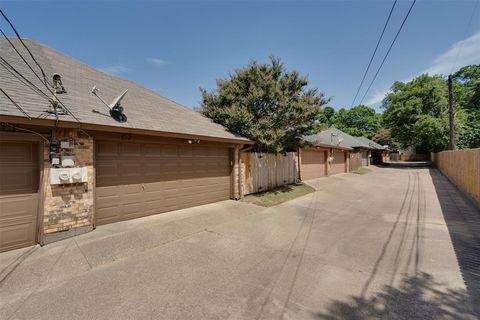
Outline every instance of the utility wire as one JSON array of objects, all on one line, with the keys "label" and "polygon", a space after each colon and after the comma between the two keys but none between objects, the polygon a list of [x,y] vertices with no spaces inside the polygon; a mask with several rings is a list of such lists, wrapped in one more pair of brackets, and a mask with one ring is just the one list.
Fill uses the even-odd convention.
[{"label": "utility wire", "polygon": [[360,104],[362,104],[371,87],[376,79],[388,56],[400,33],[416,2],[416,0],[414,0],[411,5],[396,34],[390,46],[381,63],[375,74],[366,91],[361,100]]},{"label": "utility wire", "polygon": [[2,29],[0,29],[0,32],[4,37],[7,41],[21,58],[28,67],[34,74],[39,80],[42,84],[47,85],[46,81],[41,79],[40,77],[32,67],[26,60],[22,54],[20,53],[16,47],[10,40],[6,35]]},{"label": "utility wire", "polygon": [[0,65],[3,67],[10,73],[26,86],[31,89],[43,98],[48,99],[46,100],[52,101],[52,99],[39,88],[29,80],[23,76],[20,72],[7,62],[4,58],[0,56]]},{"label": "utility wire", "polygon": [[363,84],[370,67],[378,49],[380,43],[382,39],[393,12],[397,2],[397,0],[395,0],[391,8],[386,21],[383,27],[383,29],[379,38],[376,45],[367,67],[364,73],[361,81],[354,98],[351,104],[350,108],[352,108],[355,102]]},{"label": "utility wire", "polygon": [[14,31],[17,37],[26,49],[34,61],[40,69],[44,78],[44,83],[40,78],[33,69],[29,65],[24,58],[16,48],[14,44],[10,41],[3,31],[1,32],[3,35],[21,58],[28,65],[32,71],[39,79],[43,83],[47,89],[55,98],[55,99],[64,109],[68,113],[81,125],[81,122],[66,106],[55,94],[49,86],[49,85],[53,86],[48,81],[42,68],[34,57],[27,45],[23,41],[21,37],[11,22],[1,9],[0,10],[1,14],[9,24]]},{"label": "utility wire", "polygon": [[45,84],[49,84],[44,71],[31,52],[22,39],[14,26],[7,16],[4,13],[0,8],[0,13],[3,17],[8,23],[12,29],[15,33],[17,37],[22,44],[28,52],[30,56],[40,70],[43,76],[45,83]]},{"label": "utility wire", "polygon": [[23,110],[23,108],[19,105],[1,88],[0,89],[0,90],[12,103],[18,109],[26,116],[31,120],[31,118],[29,114]]}]

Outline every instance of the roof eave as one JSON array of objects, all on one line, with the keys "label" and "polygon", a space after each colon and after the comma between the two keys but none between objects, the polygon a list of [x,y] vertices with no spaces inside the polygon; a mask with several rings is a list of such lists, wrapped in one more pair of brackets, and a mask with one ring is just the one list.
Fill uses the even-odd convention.
[{"label": "roof eave", "polygon": [[197,139],[208,141],[253,145],[255,142],[246,138],[239,138],[237,139],[193,134],[174,132],[170,132],[153,130],[125,127],[102,125],[87,123],[81,123],[70,121],[61,120],[57,121],[53,119],[29,119],[25,117],[8,115],[1,115],[2,119],[2,122],[7,122],[19,124],[26,124],[52,127],[71,128],[79,128],[85,130],[90,130],[110,132],[123,133],[137,134],[153,136],[169,137],[174,138]]}]

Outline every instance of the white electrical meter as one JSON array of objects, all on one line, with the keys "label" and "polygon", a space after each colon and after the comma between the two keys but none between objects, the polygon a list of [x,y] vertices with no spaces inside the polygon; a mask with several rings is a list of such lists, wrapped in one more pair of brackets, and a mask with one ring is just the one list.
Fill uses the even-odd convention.
[{"label": "white electrical meter", "polygon": [[55,185],[61,184],[80,183],[84,183],[88,182],[88,171],[87,167],[81,167],[77,168],[50,168],[50,184]]}]

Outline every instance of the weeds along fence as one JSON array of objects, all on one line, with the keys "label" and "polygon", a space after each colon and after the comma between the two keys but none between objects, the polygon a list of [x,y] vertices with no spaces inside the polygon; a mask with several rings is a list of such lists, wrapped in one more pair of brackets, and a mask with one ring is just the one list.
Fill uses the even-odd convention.
[{"label": "weeds along fence", "polygon": [[297,181],[298,168],[297,165],[297,152],[289,152],[285,154],[253,153],[246,153],[242,154],[242,191],[243,195],[265,191],[281,186],[294,183]]},{"label": "weeds along fence", "polygon": [[475,149],[457,150],[438,152],[440,153],[432,153],[432,160],[437,168],[439,169],[480,203],[480,148]]}]

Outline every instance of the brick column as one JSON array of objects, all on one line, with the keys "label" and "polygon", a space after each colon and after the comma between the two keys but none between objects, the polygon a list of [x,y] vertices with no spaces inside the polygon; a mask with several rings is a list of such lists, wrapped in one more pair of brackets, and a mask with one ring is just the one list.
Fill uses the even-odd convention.
[{"label": "brick column", "polygon": [[94,160],[94,144],[93,139],[86,134],[76,129],[56,129],[55,141],[69,141],[71,148],[67,149],[60,149],[59,155],[70,155],[74,156],[75,162],[75,167],[87,167],[88,177],[88,183],[77,183],[52,185],[50,182],[50,171],[52,167],[50,162],[49,145],[45,143],[44,150],[44,174],[43,201],[44,205],[43,224],[43,243],[49,243],[92,230],[94,222],[94,198],[95,172],[93,164]]}]

